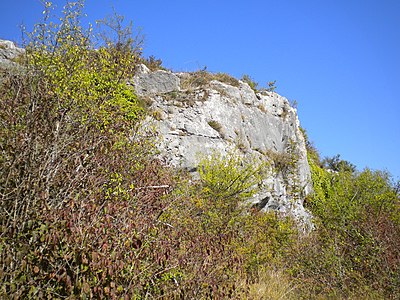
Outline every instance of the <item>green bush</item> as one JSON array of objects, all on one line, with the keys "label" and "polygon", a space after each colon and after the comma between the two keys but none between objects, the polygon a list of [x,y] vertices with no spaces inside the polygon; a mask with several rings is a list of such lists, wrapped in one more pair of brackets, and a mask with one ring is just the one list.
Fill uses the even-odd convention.
[{"label": "green bush", "polygon": [[259,84],[253,80],[250,76],[245,74],[246,75],[243,75],[241,80],[247,83],[254,92],[258,92],[258,86]]},{"label": "green bush", "polygon": [[204,187],[204,192],[210,193],[216,199],[228,199],[234,197],[242,200],[251,197],[257,190],[261,184],[263,179],[267,171],[266,163],[256,158],[252,158],[246,161],[246,159],[237,155],[231,153],[224,157],[217,153],[214,153],[210,158],[202,159],[199,165],[199,172],[201,181]]},{"label": "green bush", "polygon": [[339,154],[330,158],[326,157],[322,162],[325,168],[336,172],[341,171],[355,172],[356,170],[356,166],[351,163],[345,160],[341,159]]},{"label": "green bush", "polygon": [[146,59],[142,59],[141,62],[145,64],[151,71],[163,70],[165,69],[162,65],[162,60],[160,59],[158,59],[151,55],[147,58]]},{"label": "green bush", "polygon": [[178,283],[171,295],[179,295],[186,299],[210,298],[215,299],[249,299],[251,293],[255,294],[253,290],[248,290],[250,285],[257,286],[260,282],[260,277],[271,269],[293,242],[295,234],[291,220],[278,218],[274,213],[263,213],[251,208],[248,199],[256,192],[262,178],[261,174],[265,171],[265,164],[255,159],[244,161],[238,156],[230,154],[225,157],[215,154],[208,158],[203,158],[199,164],[200,178],[198,182],[182,184],[171,194],[173,201],[168,209],[164,211],[160,219],[168,230],[164,231],[165,239],[180,246],[169,247],[169,257],[174,259],[176,268],[173,274],[180,274],[174,278]]},{"label": "green bush", "polygon": [[141,125],[145,113],[132,89],[123,83],[126,77],[131,77],[137,54],[129,44],[107,44],[94,51],[91,39],[91,30],[85,31],[80,24],[82,2],[69,2],[59,24],[42,22],[34,28],[23,62],[24,71],[18,74],[8,74],[0,88],[1,109],[0,146],[1,151],[0,186],[0,225],[1,297],[24,298],[92,297],[96,298],[131,297],[144,295],[154,288],[153,282],[162,269],[156,263],[158,253],[151,250],[157,230],[157,216],[163,207],[161,195],[165,193],[165,188],[158,189],[146,188],[157,185],[167,185],[171,182],[169,174],[154,157],[153,140]]},{"label": "green bush", "polygon": [[390,180],[388,174],[378,171],[365,170],[356,174],[350,169],[343,168],[337,172],[328,171],[323,169],[310,158],[310,163],[315,194],[306,201],[315,218],[317,230],[299,246],[294,248],[295,252],[295,259],[290,262],[294,275],[301,279],[303,291],[306,298],[312,295],[330,295],[336,297],[352,298],[365,297],[369,295],[373,298],[391,298],[399,294],[400,254],[399,248],[400,244],[399,202],[399,196]]}]

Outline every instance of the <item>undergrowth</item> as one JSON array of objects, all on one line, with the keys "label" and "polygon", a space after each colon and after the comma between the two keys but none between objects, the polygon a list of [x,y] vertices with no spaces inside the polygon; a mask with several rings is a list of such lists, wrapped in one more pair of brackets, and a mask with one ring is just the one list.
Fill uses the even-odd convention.
[{"label": "undergrowth", "polygon": [[[270,158],[244,158],[231,153],[223,157],[217,154],[202,159],[198,167],[199,179],[195,180],[183,172],[168,168],[156,156],[156,133],[143,123],[146,116],[145,104],[124,81],[133,76],[136,64],[142,60],[137,41],[121,25],[121,17],[103,21],[116,35],[114,39],[107,38],[95,49],[93,29],[81,25],[83,1],[66,3],[60,22],[50,23],[52,4],[46,3],[44,18],[29,36],[26,53],[17,60],[22,67],[19,71],[4,70],[0,87],[1,116],[0,135],[0,294],[1,298],[38,299],[92,298],[128,299],[398,299],[400,282],[400,218],[399,189],[385,172],[367,170],[357,172],[351,168],[340,168],[335,171],[325,169],[315,149],[308,143],[314,193],[306,198],[306,205],[313,212],[316,229],[307,235],[299,234],[293,221],[271,212],[264,213],[249,205],[248,201],[263,185],[263,179],[271,173],[270,162],[283,173],[292,174],[296,159],[269,154]],[[193,87],[213,80],[232,81],[224,75],[211,75],[194,73],[187,84]],[[149,59],[156,69],[160,67],[161,61]],[[350,166],[334,159],[336,166]],[[293,197],[298,197],[299,191],[292,189]]]}]

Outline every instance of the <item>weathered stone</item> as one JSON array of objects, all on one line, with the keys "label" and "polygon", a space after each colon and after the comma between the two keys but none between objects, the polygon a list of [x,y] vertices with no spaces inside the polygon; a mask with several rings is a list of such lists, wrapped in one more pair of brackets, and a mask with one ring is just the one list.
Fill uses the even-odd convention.
[{"label": "weathered stone", "polygon": [[[236,151],[246,155],[261,155],[270,160],[274,168],[269,177],[264,180],[264,188],[250,201],[263,210],[268,210],[272,209],[283,213],[292,215],[305,227],[312,227],[311,216],[303,207],[303,199],[312,189],[304,138],[301,132],[296,110],[290,106],[287,100],[275,93],[265,92],[256,94],[246,83],[241,82],[238,87],[214,80],[199,88],[192,90],[185,90],[179,86],[178,76],[182,78],[188,78],[190,74],[180,73],[176,75],[163,71],[150,72],[143,69],[134,79],[135,87],[140,94],[153,98],[152,109],[162,112],[167,116],[161,120],[154,120],[161,137],[159,147],[163,156],[173,165],[191,170],[195,170],[199,162],[200,154],[206,155],[216,151],[225,154],[231,151]],[[297,161],[294,170],[287,169],[279,160],[290,156]],[[174,92],[172,96],[167,92]]]},{"label": "weathered stone", "polygon": [[[25,50],[21,48],[16,47],[14,43],[10,41],[0,39],[0,69],[1,73],[5,72],[18,73],[22,71],[23,67],[20,65],[14,62],[13,60],[24,53],[25,53]],[[3,74],[0,74],[0,85],[3,84],[4,80]]]},{"label": "weathered stone", "polygon": [[180,82],[179,77],[172,73],[167,71],[161,70],[156,71],[152,73],[145,65],[141,65],[138,70],[137,74],[133,80],[133,84],[137,93],[141,95],[146,94],[161,94],[179,90]]},{"label": "weathered stone", "polygon": [[7,64],[11,62],[14,59],[25,52],[25,50],[21,48],[16,47],[14,43],[10,41],[6,40],[1,40],[0,38],[0,63]]}]

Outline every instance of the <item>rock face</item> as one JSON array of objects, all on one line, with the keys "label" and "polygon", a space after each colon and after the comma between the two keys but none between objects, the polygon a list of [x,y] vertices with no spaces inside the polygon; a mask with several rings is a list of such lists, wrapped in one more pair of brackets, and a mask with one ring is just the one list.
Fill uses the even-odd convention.
[{"label": "rock face", "polygon": [[274,210],[287,214],[293,215],[304,228],[312,226],[311,216],[303,207],[303,198],[312,191],[310,171],[308,163],[304,138],[300,128],[296,110],[290,106],[288,100],[272,92],[255,93],[247,83],[219,77],[204,72],[190,73],[174,73],[160,70],[152,72],[142,64],[132,82],[138,95],[150,102],[155,118],[154,122],[162,138],[159,147],[162,154],[172,165],[194,171],[199,161],[199,152],[206,155],[216,151],[224,154],[234,150],[244,155],[252,155],[261,156],[270,161],[272,166],[270,175],[264,181],[264,188],[251,201],[262,210]]},{"label": "rock face", "polygon": [[3,66],[4,65],[12,64],[12,60],[25,52],[25,50],[21,48],[16,47],[14,43],[10,41],[0,39],[0,62]]},{"label": "rock face", "polygon": [[2,73],[16,72],[20,72],[22,68],[21,67],[20,65],[14,62],[14,59],[21,55],[21,54],[25,53],[25,49],[16,47],[14,43],[10,41],[0,39],[0,85],[3,84],[4,76],[3,78]]}]

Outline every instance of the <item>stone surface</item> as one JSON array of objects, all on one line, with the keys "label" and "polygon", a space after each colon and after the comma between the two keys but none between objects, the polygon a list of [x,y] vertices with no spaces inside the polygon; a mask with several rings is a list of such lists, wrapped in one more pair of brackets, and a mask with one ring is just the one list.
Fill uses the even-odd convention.
[{"label": "stone surface", "polygon": [[136,92],[140,94],[152,94],[165,93],[180,89],[179,88],[180,82],[179,77],[172,73],[167,71],[161,70],[156,71],[152,73],[145,65],[139,65],[138,75],[133,79],[134,81],[133,83],[136,87]]},{"label": "stone surface", "polygon": [[14,43],[10,41],[0,39],[0,85],[3,84],[4,78],[2,75],[3,72],[9,73],[9,72],[13,73],[22,71],[22,67],[18,64],[13,61],[16,58],[24,53],[25,53],[25,49],[20,48],[16,47]]},{"label": "stone surface", "polygon": [[0,63],[3,64],[11,64],[13,59],[14,59],[18,56],[24,53],[25,51],[24,49],[16,47],[14,43],[10,41],[6,40],[1,40],[0,38]]},{"label": "stone surface", "polygon": [[[162,117],[154,121],[161,137],[160,148],[162,154],[172,165],[194,171],[199,161],[200,154],[210,154],[214,151],[225,153],[236,151],[242,155],[256,155],[261,156],[270,161],[272,166],[270,176],[264,179],[264,189],[251,200],[256,205],[263,210],[272,209],[287,214],[293,215],[305,228],[312,226],[311,216],[303,207],[303,198],[312,191],[310,171],[308,163],[304,138],[300,130],[300,126],[296,111],[284,97],[272,92],[255,93],[248,84],[241,81],[238,87],[214,80],[200,87],[184,89],[181,81],[187,80],[191,75],[187,73],[173,73],[162,71],[151,72],[146,68],[141,67],[138,73],[133,80],[134,86],[139,95],[149,97],[152,101],[151,109]],[[280,159],[290,157],[297,157],[296,167],[291,169],[280,164]],[[295,186],[297,193],[293,192]]]}]

